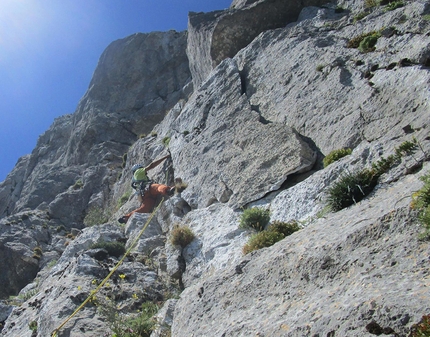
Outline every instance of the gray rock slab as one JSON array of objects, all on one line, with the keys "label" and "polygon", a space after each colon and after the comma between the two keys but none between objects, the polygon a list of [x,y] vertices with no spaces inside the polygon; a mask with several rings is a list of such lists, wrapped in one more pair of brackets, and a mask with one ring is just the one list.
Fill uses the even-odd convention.
[{"label": "gray rock slab", "polygon": [[316,159],[316,153],[293,129],[281,123],[266,123],[257,112],[252,110],[245,96],[241,94],[241,84],[239,72],[234,61],[229,59],[222,63],[200,89],[195,92],[175,121],[171,125],[171,129],[176,131],[169,144],[175,168],[175,174],[183,179],[188,185],[182,196],[192,208],[206,207],[215,202],[227,203],[234,208],[240,207],[263,196],[270,191],[278,189],[290,174],[304,172],[311,169]]},{"label": "gray rock slab", "polygon": [[203,83],[212,70],[224,59],[233,57],[239,50],[245,47],[257,36],[264,31],[286,26],[288,23],[296,21],[299,14],[303,7],[322,5],[325,1],[317,0],[295,1],[273,0],[260,0],[256,1],[235,1],[228,10],[205,13],[189,13],[187,52],[194,85],[196,89]]},{"label": "gray rock slab", "polygon": [[248,336],[252,335],[277,336],[322,336],[330,335],[366,337],[371,335],[366,326],[373,321],[382,328],[389,328],[399,335],[406,336],[412,324],[418,322],[429,309],[429,286],[428,243],[419,242],[417,236],[421,230],[409,208],[411,196],[422,184],[413,174],[378,191],[371,197],[356,205],[320,220],[269,248],[260,250],[242,258],[240,273],[236,267],[229,268],[186,289],[177,303],[172,335],[219,336]]}]

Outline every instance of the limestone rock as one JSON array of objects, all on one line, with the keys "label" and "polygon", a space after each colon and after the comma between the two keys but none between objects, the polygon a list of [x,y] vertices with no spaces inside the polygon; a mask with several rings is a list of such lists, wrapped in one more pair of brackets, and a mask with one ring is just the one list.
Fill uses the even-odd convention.
[{"label": "limestone rock", "polygon": [[223,62],[199,90],[195,92],[181,113],[169,128],[176,131],[169,144],[176,169],[175,174],[183,179],[188,185],[182,196],[192,208],[206,207],[215,202],[227,203],[235,208],[243,206],[250,202],[260,198],[270,191],[278,189],[291,174],[311,170],[317,155],[306,142],[292,129],[281,123],[270,123],[261,118],[258,112],[252,110],[245,96],[241,94],[241,84],[239,72],[234,61],[230,59]]},{"label": "limestone rock", "polygon": [[88,206],[107,207],[109,203],[109,194],[122,168],[124,154],[139,135],[147,133],[163,118],[164,114],[186,95],[182,89],[191,80],[185,51],[186,45],[186,32],[169,31],[134,35],[114,42],[105,50],[100,59],[87,92],[81,100],[75,113],[57,118],[49,129],[39,139],[36,147],[30,156],[21,160],[14,173],[0,185],[0,216],[20,211],[27,208],[43,207],[51,212],[53,218],[61,218],[63,222],[81,229],[83,217],[89,210]]},{"label": "limestone rock", "polygon": [[[172,297],[158,314],[160,326],[155,333],[176,336],[368,336],[380,333],[403,336],[429,311],[428,276],[428,242],[416,239],[421,230],[416,212],[410,209],[411,195],[423,185],[419,177],[429,172],[430,151],[428,98],[429,88],[429,41],[428,1],[412,1],[390,12],[385,4],[367,9],[367,16],[358,20],[365,3],[347,0],[318,7],[304,7],[297,19],[272,30],[265,30],[251,38],[251,28],[267,21],[259,17],[243,29],[243,17],[279,7],[280,1],[234,0],[229,10],[190,16],[196,31],[188,46],[192,66],[203,69],[193,95],[185,52],[186,33],[139,34],[113,43],[103,55],[89,89],[75,113],[58,118],[40,138],[32,154],[21,159],[0,188],[0,247],[8,248],[12,260],[2,262],[3,299],[19,291],[19,304],[4,322],[3,337],[32,336],[28,323],[37,322],[39,336],[49,336],[93,291],[120,259],[102,249],[90,250],[94,242],[121,242],[130,247],[149,215],[136,214],[124,228],[115,220],[139,206],[130,186],[132,164],[147,164],[170,153],[172,157],[148,174],[152,180],[170,185],[179,176],[189,187],[181,193],[165,200],[138,244],[97,296],[103,308],[113,304],[113,314],[134,315],[145,301],[161,303]],[[379,178],[376,188],[365,199],[337,213],[327,212],[325,196],[329,187],[344,174],[370,167],[379,159],[394,154],[399,144],[416,138],[420,147]],[[237,228],[242,208],[257,205],[270,209],[272,221],[298,220],[304,228],[274,245],[243,256],[242,247],[253,232]],[[111,335],[107,319],[91,302],[60,331],[61,337]],[[373,51],[365,53],[347,46],[349,40],[375,29],[381,34]],[[175,225],[188,225],[197,237],[185,248],[172,246],[169,235]],[[321,161],[331,150],[351,146],[353,153],[323,169]],[[230,41],[246,42],[247,46],[238,45],[234,56],[213,64],[215,58],[231,51]],[[16,288],[12,262],[27,272]],[[91,227],[83,228],[92,210],[99,210],[101,215]],[[39,251],[44,252],[38,261],[23,261]]]},{"label": "limestone rock", "polygon": [[248,236],[247,230],[239,229],[239,212],[235,212],[227,206],[222,204],[215,204],[207,208],[191,212],[184,217],[183,222],[187,224],[193,232],[196,237],[189,245],[185,247],[182,254],[184,257],[186,268],[182,278],[183,283],[187,287],[206,277],[217,273],[233,265],[239,261],[242,256],[242,247],[246,243]]},{"label": "limestone rock", "polygon": [[133,249],[133,252],[137,251],[144,255],[150,255],[152,251],[159,247],[164,247],[165,237],[160,226],[154,217],[148,224],[145,230],[142,234],[138,240],[137,239],[143,228],[147,223],[151,214],[142,214],[136,213],[131,216],[126,225],[125,232],[126,236],[129,238],[127,244],[128,249],[134,241],[137,240],[135,245]]},{"label": "limestone rock", "polygon": [[185,263],[184,259],[182,255],[182,247],[173,246],[172,244],[167,244],[165,248],[166,260],[166,272],[169,277],[174,280],[181,280],[183,273],[185,269]]},{"label": "limestone rock", "polygon": [[[90,244],[100,241],[110,242],[116,240],[120,232],[119,227],[107,224],[102,226],[95,226],[85,229],[81,235],[70,243],[65,252],[55,266],[51,267],[49,273],[39,274],[40,280],[34,289],[35,294],[18,307],[14,308],[2,332],[3,336],[31,336],[31,331],[28,327],[29,322],[37,321],[37,332],[39,336],[48,336],[91,294],[117,263],[118,259],[112,256],[100,261],[87,254]],[[88,303],[61,331],[60,335],[74,337],[85,335],[89,336],[98,337],[110,332],[108,325],[109,319],[102,315],[93,303],[106,306],[113,300],[115,311],[119,307],[126,312],[136,312],[142,303],[149,300],[153,301],[162,299],[165,289],[154,271],[142,263],[141,257],[135,256],[135,261],[125,260],[108,282],[98,293],[94,295],[97,301]]]},{"label": "limestone rock", "polygon": [[230,6],[230,8],[232,8],[239,9],[256,2],[260,0],[233,0]]},{"label": "limestone rock", "polygon": [[296,20],[303,7],[322,5],[325,1],[317,0],[295,1],[273,0],[258,0],[253,1],[234,1],[229,10],[206,13],[189,13],[187,54],[190,61],[190,67],[194,84],[194,88],[198,88],[204,81],[211,71],[224,59],[233,57],[239,50],[247,46],[257,36],[264,31],[282,27]]},{"label": "limestone rock", "polygon": [[38,259],[33,258],[33,253],[26,245],[12,242],[6,243],[0,243],[0,253],[3,258],[0,266],[3,271],[0,278],[3,285],[2,289],[0,291],[1,298],[6,298],[12,294],[16,294],[26,285],[33,280],[39,270]]},{"label": "limestone rock", "polygon": [[169,333],[173,322],[173,318],[174,310],[177,300],[173,299],[168,299],[164,304],[156,316],[157,324],[156,330],[152,332],[151,337],[162,337]]},{"label": "limestone rock", "polygon": [[412,219],[409,207],[410,195],[422,185],[416,176],[408,176],[385,189],[381,189],[370,198],[356,205],[332,215],[326,219],[321,219],[269,248],[260,250],[244,258],[240,264],[240,273],[235,265],[187,288],[176,305],[172,335],[222,335],[247,336],[257,334],[268,336],[339,335],[369,336],[366,326],[373,321],[399,335],[406,336],[412,323],[420,321],[420,313],[428,310],[427,279],[428,267],[426,258],[427,244],[423,245],[416,239],[419,230]]},{"label": "limestone rock", "polygon": [[[310,16],[304,16],[302,21],[290,24],[287,28],[263,33],[235,56],[242,77],[244,91],[252,106],[256,107],[265,119],[275,122],[283,122],[297,130],[300,134],[311,139],[324,155],[332,150],[344,147],[356,147],[360,142],[394,138],[406,136],[405,130],[419,130],[428,116],[426,91],[430,80],[429,73],[424,65],[428,56],[429,39],[423,26],[419,32],[409,33],[413,20],[396,25],[396,32],[378,39],[375,52],[361,53],[357,48],[347,48],[348,41],[369,31],[381,30],[397,21],[402,11],[378,11],[353,27],[345,13],[336,13],[335,9],[319,8]],[[413,2],[404,9],[417,14],[424,11],[422,4]],[[410,66],[399,66],[401,59],[410,59]],[[416,95],[408,95],[412,87]],[[280,54],[284,56],[279,63]],[[389,48],[392,52],[385,52]]]},{"label": "limestone rock", "polygon": [[0,185],[0,200],[3,200],[0,204],[0,213],[4,216],[11,215],[15,207],[15,204],[19,197],[19,194],[22,188],[23,182],[22,176],[23,177],[31,155],[27,155],[20,158],[12,171],[8,174],[6,178]]},{"label": "limestone rock", "polygon": [[4,303],[0,302],[0,319],[1,325],[7,319],[11,312],[13,308],[11,308],[13,307]]},{"label": "limestone rock", "polygon": [[2,259],[0,259],[0,267],[2,271],[0,277],[2,286],[0,290],[0,299],[6,299],[10,296],[18,294],[20,290],[33,280],[39,270],[39,262],[43,257],[43,252],[49,249],[50,235],[48,229],[46,213],[38,212],[22,212],[0,220],[0,248]]}]

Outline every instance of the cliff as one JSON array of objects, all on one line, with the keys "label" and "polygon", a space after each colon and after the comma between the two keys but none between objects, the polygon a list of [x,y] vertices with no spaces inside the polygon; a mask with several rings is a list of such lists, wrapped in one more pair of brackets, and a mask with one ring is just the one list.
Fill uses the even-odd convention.
[{"label": "cliff", "polygon": [[[336,2],[234,1],[228,10],[209,13],[189,13],[188,32],[161,32],[134,35],[112,43],[101,56],[88,89],[75,113],[58,118],[40,138],[32,153],[20,159],[14,169],[0,185],[0,241],[2,280],[0,315],[3,336],[49,336],[59,327],[58,336],[138,336],[130,317],[142,323],[152,323],[152,336],[416,336],[413,331],[424,315],[430,314],[429,243],[419,235],[424,231],[419,219],[419,210],[410,206],[429,171],[429,127],[430,3],[426,1],[394,2]],[[122,226],[116,220],[139,205],[130,188],[131,168],[136,162],[145,165],[169,153],[171,157],[149,173],[152,180],[172,186],[177,176],[187,183],[187,189],[164,200],[154,214],[135,214]],[[239,225],[249,209],[269,210],[269,224],[297,223],[299,230],[245,255],[243,248],[257,230]],[[351,183],[346,192],[359,191],[342,207],[333,207],[333,187],[361,173],[372,178],[368,183]],[[195,238],[181,245],[172,240],[178,228],[188,228]],[[340,148],[352,150],[328,166],[322,162]],[[154,319],[143,319],[148,304],[155,304]],[[92,299],[66,323],[62,325],[87,298]],[[128,247],[132,252],[120,261]]]}]

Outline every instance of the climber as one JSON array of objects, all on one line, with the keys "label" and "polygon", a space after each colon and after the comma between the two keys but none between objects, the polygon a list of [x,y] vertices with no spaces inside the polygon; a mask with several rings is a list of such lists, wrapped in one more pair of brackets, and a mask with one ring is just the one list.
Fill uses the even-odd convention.
[{"label": "climber", "polygon": [[[162,162],[171,155],[169,155],[157,160],[145,167],[140,164],[133,165],[132,170],[133,174],[131,186],[136,192],[138,199],[141,204],[140,207],[117,220],[121,223],[126,223],[131,215],[135,213],[151,213],[156,203],[158,197],[163,196],[172,196],[175,191],[175,186],[169,186],[152,182],[147,175],[148,171],[158,166]],[[175,181],[176,184],[183,182],[179,177]]]}]

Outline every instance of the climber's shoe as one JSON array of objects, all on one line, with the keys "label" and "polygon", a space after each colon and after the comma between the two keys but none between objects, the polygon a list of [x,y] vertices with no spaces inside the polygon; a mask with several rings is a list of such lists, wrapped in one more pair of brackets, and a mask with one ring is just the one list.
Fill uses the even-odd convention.
[{"label": "climber's shoe", "polygon": [[128,217],[124,216],[118,219],[118,221],[119,223],[124,224],[127,222],[127,218]]},{"label": "climber's shoe", "polygon": [[176,187],[174,185],[172,188],[171,186],[168,192],[168,196],[172,196],[176,193],[175,192]]}]

